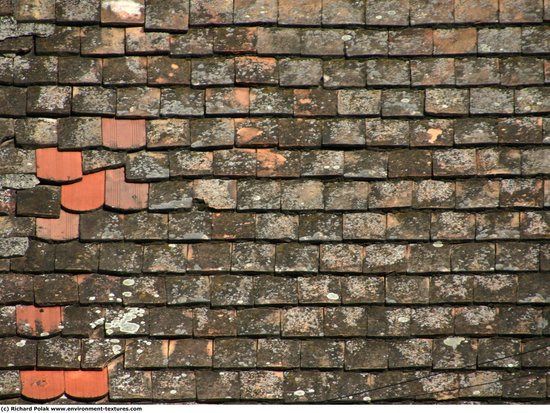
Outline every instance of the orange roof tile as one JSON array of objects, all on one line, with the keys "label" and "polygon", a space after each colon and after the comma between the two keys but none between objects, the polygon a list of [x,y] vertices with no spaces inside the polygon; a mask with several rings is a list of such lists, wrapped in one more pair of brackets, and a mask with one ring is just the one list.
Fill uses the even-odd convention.
[{"label": "orange roof tile", "polygon": [[144,209],[147,207],[149,184],[143,184],[129,183],[125,181],[124,167],[118,169],[106,171],[105,202],[106,205],[113,208],[127,210],[135,210]]},{"label": "orange roof tile", "polygon": [[102,121],[102,127],[103,145],[109,148],[118,149],[130,149],[144,147],[146,143],[146,127],[145,120],[129,120],[104,118]]},{"label": "orange roof tile", "polygon": [[29,399],[38,400],[49,400],[57,398],[64,393],[64,371],[29,370],[29,371],[20,371],[21,385],[22,387],[21,394]]},{"label": "orange roof tile", "polygon": [[61,210],[59,218],[50,219],[48,218],[36,218],[36,233],[37,237],[44,239],[56,240],[61,241],[74,239],[78,238],[79,232],[79,214],[72,214]]},{"label": "orange roof tile", "polygon": [[56,149],[58,148],[44,148],[36,150],[36,169],[37,177],[44,180],[63,182],[79,180],[82,176],[82,159],[81,152],[74,151],[70,152],[61,152]]},{"label": "orange roof tile", "polygon": [[19,335],[35,337],[46,336],[54,334],[61,330],[60,326],[62,322],[62,307],[46,307],[24,306],[21,305],[16,307],[17,332]]},{"label": "orange roof tile", "polygon": [[104,204],[105,192],[105,171],[101,171],[87,175],[84,175],[81,181],[73,184],[61,186],[61,203],[63,207],[73,211],[87,211],[96,209],[100,207]]},{"label": "orange roof tile", "polygon": [[71,371],[65,371],[65,393],[73,398],[87,400],[103,398],[108,392],[108,379],[107,368],[99,371],[87,371],[83,370]]}]

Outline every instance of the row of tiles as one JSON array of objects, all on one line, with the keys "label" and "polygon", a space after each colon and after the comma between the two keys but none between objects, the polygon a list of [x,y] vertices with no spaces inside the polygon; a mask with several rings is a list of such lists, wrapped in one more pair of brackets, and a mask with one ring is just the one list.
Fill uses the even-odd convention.
[{"label": "row of tiles", "polygon": [[[75,214],[106,205],[121,211],[137,211],[147,209],[152,212],[162,213],[191,210],[195,206],[203,205],[211,210],[236,210],[243,213],[257,211],[270,212],[267,217],[291,227],[286,236],[277,236],[268,225],[265,232],[256,234],[256,238],[269,239],[296,238],[298,218],[286,217],[278,212],[351,212],[397,208],[406,213],[405,208],[422,209],[458,209],[456,217],[468,210],[503,208],[542,208],[548,206],[548,180],[526,178],[504,179],[427,180],[355,181],[287,180],[239,180],[197,179],[193,181],[170,181],[146,183],[129,183],[124,180],[124,170],[112,170],[108,173],[99,172],[86,175],[78,182],[60,187],[42,185],[37,187],[38,180],[30,174],[9,174],[1,176],[1,181],[8,189],[1,189],[0,215],[14,215],[47,218],[38,223],[44,237],[51,231],[51,239],[65,239],[54,233],[70,232],[67,239],[71,239],[80,219]],[[3,236],[17,236],[34,235],[34,222],[27,219],[12,220],[5,217]],[[180,236],[170,237],[176,239],[209,239],[211,230],[211,215],[204,212],[203,236],[184,235],[192,225],[182,228]],[[82,198],[66,198],[72,188],[83,188],[90,182],[96,182],[100,188],[94,188]],[[516,233],[520,220],[526,223],[540,215],[533,212],[524,212],[522,217],[512,216]],[[118,223],[122,217],[99,212],[97,214],[84,216],[98,220],[112,219]],[[371,221],[379,228],[385,224],[384,218],[371,213]],[[537,237],[526,225],[524,236]],[[110,192],[106,197],[103,190],[105,178]],[[376,231],[379,239],[384,237],[384,227]],[[63,205],[74,212],[68,212],[60,208],[60,198]],[[239,221],[238,216],[223,215],[234,221]],[[249,215],[242,215],[244,221],[255,220]],[[124,239],[121,228],[119,234],[112,239]],[[157,216],[156,220],[167,225],[167,220]],[[99,239],[97,235],[91,237],[87,234],[84,239]],[[139,221],[144,218],[140,215],[130,219]],[[200,217],[200,210],[197,215],[189,214],[189,218]],[[217,216],[220,223],[223,216]],[[500,215],[505,220],[508,215]],[[448,219],[454,214],[447,214]]]},{"label": "row of tiles", "polygon": [[441,86],[486,86],[490,85],[517,86],[550,83],[550,61],[535,57],[481,58],[430,58],[406,60],[378,59],[338,59],[324,60],[317,58],[280,58],[245,56],[233,58],[213,58],[189,59],[154,56],[145,57],[135,56],[104,58],[38,56],[18,56],[14,57],[0,57],[0,84],[24,86],[33,85],[72,85],[139,86],[143,85],[160,86],[186,86],[207,87],[211,86],[256,85],[291,87],[311,87],[322,86],[328,89],[373,86],[418,86],[422,87]]},{"label": "row of tiles", "polygon": [[496,399],[500,400],[543,400],[549,397],[550,381],[544,371],[508,372],[490,369],[470,372],[409,371],[363,372],[319,371],[295,370],[284,372],[265,370],[252,371],[159,369],[150,371],[140,371],[124,369],[121,362],[113,362],[108,369],[96,372],[92,371],[29,370],[0,372],[0,380],[3,384],[1,398],[8,398],[7,403],[21,404],[26,402],[14,397],[22,396],[27,400],[44,402],[51,399],[56,404],[71,403],[62,393],[75,400],[99,400],[109,392],[108,397],[100,401],[104,403],[126,401],[132,402],[225,401],[253,401],[287,403],[343,402],[364,403],[383,401],[415,400],[420,403],[432,400],[444,401]]},{"label": "row of tiles", "polygon": [[[69,213],[61,210],[58,218],[41,218],[0,216],[0,235],[7,239],[34,236],[39,239],[59,241],[78,240],[89,242],[106,241],[145,241],[168,240],[172,241],[243,240],[322,242],[346,241],[440,241],[453,242],[498,240],[511,241],[535,239],[547,239],[548,214],[543,212],[496,212],[476,213],[449,211],[436,212],[412,211],[387,213],[377,212],[362,212],[340,213],[334,211],[322,213],[314,212],[295,214],[287,214],[276,212],[255,213],[251,212],[219,212],[195,211],[167,214],[148,213],[144,212],[127,215],[104,211],[99,211],[81,215]],[[510,265],[502,252],[513,249],[498,243],[498,260],[507,269]],[[518,245],[517,250],[535,248],[531,243],[506,243],[506,245]]]},{"label": "row of tiles", "polygon": [[[250,180],[196,179],[192,181],[167,181],[153,184],[126,182],[123,168],[84,175],[80,181],[60,186],[41,185],[28,189],[2,191],[5,204],[2,212],[9,213],[15,205],[18,216],[25,217],[60,218],[61,206],[73,212],[85,212],[100,208],[104,205],[117,210],[130,211],[149,209],[154,212],[163,212],[192,209],[194,204],[216,210],[263,211],[351,211],[361,211],[391,208],[477,209],[484,208],[540,208],[547,205],[548,191],[543,189],[543,179],[472,179],[452,181],[426,180],[415,182],[408,180],[374,181],[324,181],[316,179],[300,180]],[[520,226],[523,238],[544,238],[547,214],[541,211],[517,212],[491,212],[489,221],[511,222],[513,235],[491,235],[486,238],[518,238]],[[169,218],[156,215],[146,218],[142,214],[131,219],[137,222],[151,220],[167,226]],[[64,214],[61,221],[46,221],[58,226],[78,225],[71,214]],[[255,221],[252,215],[225,215],[231,221]],[[487,198],[475,191],[487,190]],[[206,222],[202,225],[207,231],[210,223]],[[447,214],[449,224],[454,214]],[[162,239],[167,237],[160,235],[152,239]],[[189,239],[205,239],[201,236]],[[489,227],[488,232],[497,232]],[[265,191],[258,195],[255,191]]]},{"label": "row of tiles", "polygon": [[[49,182],[72,183],[106,174],[108,180],[120,176],[129,185],[137,183],[164,180],[177,177],[215,176],[234,177],[289,178],[342,177],[356,179],[404,178],[408,177],[423,178],[474,177],[528,175],[548,175],[549,167],[550,148],[537,148],[490,147],[480,148],[402,149],[385,152],[366,150],[336,150],[332,148],[301,151],[290,150],[233,148],[228,150],[194,151],[185,150],[175,151],[140,151],[126,156],[108,151],[60,151],[56,148],[41,148],[36,151],[21,149],[8,142],[0,147],[0,159],[22,161],[0,166],[1,175],[32,174],[36,172],[38,178]],[[356,139],[343,131],[338,136],[346,139],[359,141],[359,135],[364,142],[365,137],[358,134]],[[214,142],[197,141],[195,145],[215,145]],[[210,138],[225,140],[222,134],[211,134]],[[100,170],[83,176],[83,167],[89,172]],[[359,143],[350,145],[355,149]],[[27,186],[16,186],[18,190]]]},{"label": "row of tiles", "polygon": [[[0,102],[4,104],[0,112],[0,116],[69,116],[72,111],[76,113],[111,114],[116,111],[116,116],[125,118],[190,117],[208,115],[242,116],[247,115],[293,115],[297,117],[337,117],[339,112],[338,90],[321,89],[225,88],[210,88],[205,91],[187,88],[164,89],[147,87],[135,87],[114,89],[94,87],[46,86],[31,86],[27,88],[7,86],[0,89]],[[350,107],[344,110],[364,116],[403,117],[419,118],[428,115],[446,116],[453,115],[501,115],[550,113],[549,87],[527,87],[519,89],[488,87],[457,89],[446,88],[421,90],[415,89],[387,89],[380,92],[372,91],[358,91],[359,102],[353,104],[354,92],[339,104]],[[93,106],[86,108],[85,103],[90,100]],[[97,102],[105,97],[106,101]]]},{"label": "row of tiles", "polygon": [[[480,243],[444,244],[474,238],[474,224],[476,241],[498,240],[515,241],[498,244],[497,261],[503,268],[519,269],[516,255],[531,251],[529,255],[538,256],[538,244],[516,242],[521,238],[525,240],[548,238],[548,214],[544,212],[525,212],[520,226],[520,213],[508,212],[487,213],[476,216],[462,213],[434,214],[434,222],[430,223],[430,215],[417,212],[385,215],[377,213],[329,214],[305,214],[299,219],[295,216],[276,214],[226,213],[214,214],[212,223],[210,214],[198,211],[171,215],[142,213],[127,216],[101,212],[85,215],[80,224],[80,238],[91,242],[108,241],[104,244],[73,242],[54,245],[25,238],[35,230],[31,220],[2,219],[10,231],[28,231],[24,236],[9,236],[0,240],[1,258],[12,258],[11,269],[25,272],[24,265],[29,265],[28,271],[66,270],[71,271],[94,271],[98,269],[109,272],[181,272],[190,271],[309,272],[318,272],[320,260],[324,271],[381,272],[402,271],[417,272],[458,271],[462,268],[483,268],[490,271],[494,260],[494,244],[486,244],[484,265],[467,262]],[[78,229],[61,220],[50,222],[40,220],[39,235],[49,239],[69,238]],[[431,238],[437,238],[433,244],[425,243],[398,244],[386,243],[363,245],[352,243],[338,244],[333,242],[350,241],[427,241]],[[219,242],[203,242],[188,244],[147,245],[143,266],[143,246],[132,242],[157,241],[208,241],[212,239]],[[452,251],[464,250],[464,263],[458,265],[452,258]],[[282,243],[220,242],[234,239],[276,241]],[[154,253],[163,255],[164,263],[156,265],[151,261]],[[416,225],[426,224],[423,234],[415,234]],[[117,258],[127,260],[126,269],[116,262]],[[287,242],[292,239],[323,244]],[[529,264],[529,270],[537,270],[539,265]],[[391,258],[382,257],[385,253],[394,254]],[[79,259],[69,254],[84,254]],[[47,251],[52,257],[41,257]],[[299,263],[292,263],[292,259],[301,259]],[[25,254],[35,257],[21,258]]]},{"label": "row of tiles", "polygon": [[[548,51],[547,26],[498,27],[447,29],[436,30],[428,29],[409,29],[392,31],[382,30],[365,30],[299,29],[264,27],[201,28],[193,29],[182,35],[145,31],[141,27],[131,28],[102,27],[96,26],[86,28],[46,25],[19,25],[13,20],[0,17],[2,24],[10,30],[11,38],[0,37],[0,52],[7,53],[25,54],[33,51],[39,55],[82,55],[86,57],[169,54],[174,57],[201,57],[231,54],[257,54],[261,56],[315,56],[351,58],[360,57],[402,57],[439,55],[449,56],[542,55]],[[35,44],[32,34],[36,36]]]},{"label": "row of tiles", "polygon": [[[0,52],[27,53],[34,50],[37,55],[81,55],[85,57],[102,57],[130,55],[150,55],[169,54],[174,57],[200,57],[229,54],[241,54],[265,56],[283,56],[348,57],[378,57],[447,56],[544,55],[548,50],[548,27],[544,25],[532,25],[520,27],[494,27],[486,28],[464,27],[451,29],[447,28],[412,28],[388,30],[332,29],[257,27],[239,27],[195,29],[181,35],[145,31],[141,28],[123,28],[94,26],[85,28],[57,26],[51,27],[49,35],[44,37],[37,33],[36,43],[24,44],[25,37],[19,37],[19,42],[0,41]],[[8,26],[10,22],[1,21]]]},{"label": "row of tiles", "polygon": [[[359,276],[343,277],[320,275],[313,277],[293,277],[226,275],[178,275],[119,277],[111,275],[92,274],[75,276],[63,274],[45,274],[33,276],[21,274],[3,274],[0,281],[5,289],[0,296],[2,304],[35,303],[42,306],[80,304],[87,305],[169,305],[168,309],[151,310],[152,325],[159,326],[163,324],[159,318],[166,312],[173,312],[174,320],[179,310],[174,306],[183,305],[187,306],[208,305],[215,307],[287,306],[296,305],[371,305],[392,304],[409,305],[483,303],[513,303],[526,304],[549,303],[548,273],[466,275],[462,274],[427,276],[414,275],[374,276]],[[84,320],[80,326],[86,334],[96,327],[97,315],[85,307],[72,313],[73,319]],[[7,332],[15,334],[15,325],[7,320],[15,320],[15,307],[6,307],[2,312]],[[121,312],[121,318],[129,317],[136,309],[112,309]],[[516,311],[535,314],[537,310],[520,307]],[[59,307],[51,307],[48,311],[57,311],[60,318]],[[33,314],[43,312],[49,308],[38,308]],[[402,308],[387,311],[404,312],[410,311]],[[436,310],[430,317],[441,319]],[[222,324],[216,335],[224,335]],[[172,331],[168,326],[161,329]],[[539,327],[544,328],[545,324],[541,323]],[[490,325],[483,328],[493,329]],[[379,314],[380,319],[386,318]]]},{"label": "row of tiles", "polygon": [[[256,337],[349,337],[420,336],[424,337],[456,334],[477,335],[529,336],[548,335],[550,311],[547,307],[512,306],[501,303],[497,306],[472,305],[463,307],[424,306],[415,308],[393,306],[389,307],[371,306],[340,306],[312,307],[309,301],[306,306],[277,308],[267,306],[246,308],[244,294],[240,310],[224,309],[165,307],[104,307],[72,306],[64,307],[7,306],[2,308],[1,314],[3,323],[0,336],[5,337],[17,336],[41,339],[62,333],[63,337],[116,337],[194,338],[247,336]],[[491,288],[506,277],[487,277],[490,281],[480,281],[476,291],[478,296],[494,294]],[[406,281],[397,286],[399,278],[388,278],[389,295],[400,289],[397,294],[405,295]],[[227,278],[214,277],[213,282],[222,287]],[[404,300],[400,304],[417,304],[414,299]],[[340,299],[329,298],[319,295],[323,300],[335,302]],[[39,340],[44,346],[48,346],[48,340]],[[66,362],[72,363],[80,361],[69,358]],[[74,368],[73,364],[65,366],[48,366]],[[208,340],[199,340],[205,347]],[[337,297],[333,291],[329,296]],[[310,291],[306,291],[311,296],[315,295]],[[387,301],[397,301],[392,298]]]},{"label": "row of tiles", "polygon": [[263,0],[193,0],[183,2],[175,0],[124,0],[92,0],[83,5],[74,4],[68,0],[21,0],[12,6],[10,2],[3,4],[0,13],[4,15],[13,13],[16,19],[23,22],[55,22],[65,24],[92,24],[134,26],[144,25],[147,29],[171,32],[185,31],[191,26],[263,23],[300,26],[341,25],[403,26],[412,25],[466,23],[516,23],[541,22],[550,18],[550,8],[545,0],[469,0],[464,2],[415,0],[370,1],[362,0]]},{"label": "row of tiles", "polygon": [[[269,149],[235,149],[200,152],[185,150],[168,152],[150,151],[140,151],[126,156],[105,151],[60,151],[56,148],[43,148],[32,151],[19,149],[8,144],[0,148],[0,158],[26,160],[26,164],[10,164],[0,167],[0,171],[7,175],[12,175],[13,184],[17,185],[14,175],[35,173],[38,178],[50,183],[56,183],[79,185],[87,189],[91,185],[82,181],[91,180],[121,181],[130,187],[139,188],[138,183],[161,181],[168,182],[169,178],[185,177],[190,178],[205,176],[195,180],[197,187],[209,181],[214,185],[224,180],[204,178],[211,176],[237,178],[308,178],[313,185],[320,183],[310,179],[345,177],[350,181],[339,181],[341,185],[366,185],[360,196],[367,197],[369,182],[364,181],[358,182],[353,179],[416,178],[457,178],[518,177],[505,179],[505,192],[513,193],[515,188],[527,190],[533,186],[533,192],[542,191],[542,180],[523,178],[518,176],[549,175],[550,148],[534,148],[520,149],[508,147],[465,148],[428,150],[416,149],[402,149],[385,152],[362,150],[339,151],[332,148],[301,151]],[[259,180],[238,181],[262,183],[267,188],[282,181]],[[172,185],[190,186],[190,181],[172,181]],[[285,182],[305,184],[306,180],[285,180]],[[395,183],[371,181],[372,186]],[[83,168],[99,171],[83,175]],[[33,185],[16,187],[16,189],[31,189]],[[230,186],[235,186],[235,180],[225,180]],[[531,204],[541,204],[532,199]],[[273,187],[272,191],[278,192],[278,188]]]},{"label": "row of tiles", "polygon": [[[102,342],[107,351],[99,357],[93,352],[98,346],[98,340],[90,339],[82,341],[76,338],[54,338],[36,341],[18,338],[0,339],[0,347],[6,356],[5,362],[0,365],[15,368],[64,369],[95,368],[99,358],[103,366],[111,359],[124,354],[124,367],[128,369],[177,368],[250,369],[256,368],[285,369],[294,368],[313,369],[377,370],[409,368],[443,370],[502,368],[548,368],[549,338],[521,339],[498,338],[474,339],[467,337],[448,336],[438,338],[388,339],[356,339],[341,340],[325,339],[295,340],[236,338],[159,340],[150,338],[118,340],[109,339]],[[528,353],[521,355],[522,350]]]},{"label": "row of tiles", "polygon": [[[14,139],[17,146],[25,148],[57,147],[61,150],[85,150],[83,158],[83,169],[86,174],[107,166],[113,167],[124,165],[123,153],[101,152],[102,148],[117,151],[143,149],[155,150],[188,147],[200,150],[239,147],[263,148],[278,147],[285,150],[298,149],[316,149],[326,146],[331,149],[341,146],[358,147],[428,148],[495,145],[542,144],[550,143],[550,117],[470,118],[447,119],[439,118],[411,120],[383,119],[355,119],[347,117],[342,119],[275,118],[197,119],[166,118],[146,121],[140,120],[82,117],[58,118],[27,117],[19,119],[5,118],[0,119],[0,141]],[[361,114],[366,103],[381,93],[376,91],[349,91],[339,91],[338,97],[339,111],[346,116]],[[4,165],[1,173],[30,172],[19,170],[14,166],[10,169]],[[0,156],[5,157],[1,152],[12,150],[10,143],[0,147]],[[224,136],[221,138],[212,137],[209,143],[206,138],[207,134]],[[208,154],[203,154],[205,158],[203,162],[212,161]],[[76,132],[86,128],[86,135]],[[386,156],[383,152],[375,156]]]}]

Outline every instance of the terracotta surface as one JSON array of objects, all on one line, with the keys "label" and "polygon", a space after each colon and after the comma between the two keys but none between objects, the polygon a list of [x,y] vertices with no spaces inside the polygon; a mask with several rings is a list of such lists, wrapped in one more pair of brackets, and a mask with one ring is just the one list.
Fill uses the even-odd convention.
[{"label": "terracotta surface", "polygon": [[19,335],[38,337],[50,335],[59,331],[62,320],[62,307],[46,307],[24,306],[17,306],[16,310],[17,330]]},{"label": "terracotta surface", "polygon": [[550,0],[0,0],[0,21],[14,27],[0,41],[0,404],[157,404],[437,403],[480,404],[550,404],[550,69],[549,46]]},{"label": "terracotta surface", "polygon": [[97,371],[78,370],[74,371],[65,371],[65,390],[66,394],[77,399],[87,400],[94,399],[98,399],[104,396],[108,393],[108,380],[107,369]]},{"label": "terracotta surface", "polygon": [[104,118],[102,121],[102,133],[104,146],[114,149],[131,149],[145,146],[146,142],[146,129],[145,120],[132,120],[112,119]]},{"label": "terracotta surface", "polygon": [[61,203],[63,207],[73,211],[87,211],[99,208],[104,204],[105,190],[105,172],[103,171],[83,176],[82,180],[73,184],[62,186],[61,195]]},{"label": "terracotta surface", "polygon": [[56,219],[38,218],[36,220],[36,235],[40,238],[61,241],[75,239],[77,239],[79,235],[79,215],[66,212],[67,211],[61,210],[60,213],[60,217]]},{"label": "terracotta surface", "polygon": [[51,181],[64,182],[79,180],[82,176],[82,163],[81,152],[61,152],[54,148],[36,149],[36,169],[38,178]]},{"label": "terracotta surface", "polygon": [[147,207],[148,195],[148,184],[141,184],[129,183],[125,181],[124,167],[118,169],[106,171],[105,198],[105,204],[110,207],[118,209],[129,210],[135,210],[144,209]]},{"label": "terracotta surface", "polygon": [[54,399],[62,395],[64,391],[64,371],[42,371],[32,370],[30,371],[21,371],[20,373],[22,390],[21,394],[29,399],[38,400],[49,400]]}]

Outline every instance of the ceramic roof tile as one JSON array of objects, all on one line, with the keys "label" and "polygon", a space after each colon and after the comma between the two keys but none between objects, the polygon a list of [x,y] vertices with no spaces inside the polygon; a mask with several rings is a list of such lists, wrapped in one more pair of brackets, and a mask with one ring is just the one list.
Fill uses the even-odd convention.
[{"label": "ceramic roof tile", "polygon": [[75,183],[61,186],[61,205],[68,210],[78,212],[94,210],[102,206],[105,201],[105,187],[106,176],[104,171],[100,171],[83,176],[81,181]]},{"label": "ceramic roof tile", "polygon": [[79,370],[65,371],[64,376],[65,390],[66,394],[79,400],[94,400],[99,399],[108,394],[108,383],[107,368],[99,371]]},{"label": "ceramic roof tile", "polygon": [[36,401],[43,401],[56,399],[64,393],[64,372],[59,370],[25,370],[20,372],[22,385],[21,392],[22,395]]},{"label": "ceramic roof tile", "polygon": [[129,210],[133,210],[146,209],[148,202],[149,184],[139,184],[126,182],[124,168],[119,169],[109,170],[105,172],[105,205],[116,209]]}]

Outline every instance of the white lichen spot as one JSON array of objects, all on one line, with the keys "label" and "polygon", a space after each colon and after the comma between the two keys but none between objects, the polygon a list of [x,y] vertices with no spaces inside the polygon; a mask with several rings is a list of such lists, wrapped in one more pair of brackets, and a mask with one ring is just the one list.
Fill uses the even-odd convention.
[{"label": "white lichen spot", "polygon": [[364,398],[363,396],[363,401],[370,402],[372,400],[371,397],[367,396],[365,396]]},{"label": "white lichen spot", "polygon": [[[120,313],[111,321],[105,324],[107,334],[112,334],[113,330],[117,329],[124,333],[134,334],[140,329],[140,324],[133,321],[144,316],[146,310],[142,308],[127,308],[124,312]],[[143,321],[139,322],[143,325]]]},{"label": "white lichen spot", "polygon": [[177,393],[177,391],[173,389],[172,390],[171,389],[169,393],[173,395]]},{"label": "white lichen spot", "polygon": [[331,300],[338,300],[340,298],[338,294],[331,292],[327,294],[327,298]]},{"label": "white lichen spot", "polygon": [[22,347],[26,345],[26,340],[23,339],[23,340],[18,341],[16,344],[17,347]]},{"label": "white lichen spot", "polygon": [[444,340],[444,344],[447,346],[452,347],[455,352],[457,348],[463,341],[464,343],[465,339],[462,337],[449,337]]},{"label": "white lichen spot", "polygon": [[90,323],[90,328],[93,329],[94,329],[103,324],[105,320],[104,318],[100,318]]},{"label": "white lichen spot", "polygon": [[131,286],[135,285],[135,280],[133,279],[126,279],[123,281],[123,285],[127,286]]},{"label": "white lichen spot", "polygon": [[105,2],[104,6],[111,9],[110,10],[115,13],[127,16],[140,16],[143,6],[139,3],[134,0],[109,0]]},{"label": "white lichen spot", "polygon": [[121,294],[125,297],[131,297],[132,295],[132,293],[127,291],[125,292],[124,292]]},{"label": "white lichen spot", "polygon": [[305,391],[301,390],[297,390],[293,392],[294,396],[301,397],[305,395]]},{"label": "white lichen spot", "polygon": [[89,296],[89,301],[95,301],[96,299],[96,297],[95,296],[91,296],[90,298]]},{"label": "white lichen spot", "polygon": [[443,242],[439,241],[437,241],[433,243],[433,246],[437,248],[440,248],[444,246]]}]

